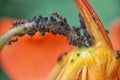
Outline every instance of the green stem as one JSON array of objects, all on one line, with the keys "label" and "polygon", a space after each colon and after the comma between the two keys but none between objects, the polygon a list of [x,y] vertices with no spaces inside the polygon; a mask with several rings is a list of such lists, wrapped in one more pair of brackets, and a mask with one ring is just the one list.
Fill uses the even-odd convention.
[{"label": "green stem", "polygon": [[20,25],[15,26],[5,33],[5,34],[0,37],[0,53],[7,41],[8,41],[13,37],[14,37],[15,34],[18,34],[24,32],[25,27],[27,31],[28,30],[32,27],[30,26],[36,23],[35,22],[31,22],[31,23],[20,24]]}]

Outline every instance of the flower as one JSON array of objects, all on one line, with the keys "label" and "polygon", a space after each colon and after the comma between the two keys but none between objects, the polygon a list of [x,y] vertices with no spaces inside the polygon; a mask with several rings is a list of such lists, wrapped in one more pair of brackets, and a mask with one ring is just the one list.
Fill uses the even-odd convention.
[{"label": "flower", "polygon": [[104,29],[102,24],[94,11],[91,7],[87,2],[87,0],[75,0],[75,4],[76,3],[78,8],[85,23],[85,25],[88,30],[91,34],[92,38],[93,36],[94,43],[93,45],[86,48],[87,47],[76,48],[66,56],[64,56],[62,61],[56,65],[52,72],[51,73],[49,79],[52,80],[56,80],[54,79],[61,80],[77,80],[75,79],[84,80],[117,80],[119,79],[118,75],[119,65],[119,59],[115,58],[115,54],[116,54],[113,50],[111,43]]},{"label": "flower", "polygon": [[[79,28],[83,30],[83,35],[79,34],[78,35],[79,31],[75,29],[77,28],[72,29],[67,26],[66,28],[66,21],[67,20],[60,17],[61,20],[65,21],[63,24],[65,23],[65,28],[66,32],[64,32],[63,36],[57,35],[52,35],[57,33],[53,30],[53,34],[48,33],[44,36],[40,36],[37,32],[35,36],[31,37],[30,37],[26,35],[24,37],[20,38],[18,42],[13,44],[9,46],[5,46],[2,51],[1,54],[1,63],[3,68],[12,79],[23,80],[31,80],[35,79],[35,80],[39,79],[62,80],[73,80],[77,79],[82,80],[118,80],[119,78],[119,59],[120,55],[114,51],[110,41],[102,24],[94,11],[87,1],[88,0],[75,0],[75,2],[81,14],[80,18],[81,28]],[[58,57],[58,54],[68,52],[69,50],[72,51],[67,54],[59,56],[58,58],[58,62],[48,77],[48,75],[46,75],[52,68],[55,64],[55,59],[57,54]],[[38,26],[40,25],[38,21],[38,19],[32,20],[34,21],[27,24],[34,24]],[[70,44],[74,45],[72,46],[68,45],[68,43],[67,39],[70,41]],[[45,27],[45,29],[49,29],[52,30],[51,27]],[[41,31],[41,25],[40,28],[39,26],[40,32],[45,32]],[[47,65],[49,60],[50,63],[49,66]],[[56,29],[54,26],[54,24],[52,29]],[[14,23],[13,29],[16,25]],[[60,30],[57,32],[61,34]],[[42,68],[42,65],[46,65],[44,66]],[[67,38],[66,40],[65,36],[64,38],[65,35]],[[58,16],[56,13],[54,14]],[[78,46],[76,47],[72,47],[74,46]],[[53,54],[54,56],[55,58],[53,58]],[[44,72],[41,71],[44,70]],[[28,28],[30,27],[25,27]],[[57,40],[58,42],[55,41]],[[59,45],[57,44],[60,43]],[[60,47],[55,47],[58,46]],[[41,75],[39,74],[42,73]]]},{"label": "flower", "polygon": [[[3,49],[1,53],[1,65],[4,70],[9,77],[13,80],[42,80],[46,78],[53,67],[56,64],[58,56],[59,56],[69,51],[74,47],[70,45],[69,46],[67,39],[63,36],[58,35],[54,35],[50,33],[49,33],[45,36],[44,37],[39,34],[35,33],[37,34],[32,37],[26,35],[23,37],[19,38],[19,41],[10,45],[6,45]],[[12,19],[4,18],[0,20],[1,23],[0,26],[4,26],[2,27],[0,27],[1,32],[0,34],[3,34],[5,32],[9,29],[13,21]]]}]

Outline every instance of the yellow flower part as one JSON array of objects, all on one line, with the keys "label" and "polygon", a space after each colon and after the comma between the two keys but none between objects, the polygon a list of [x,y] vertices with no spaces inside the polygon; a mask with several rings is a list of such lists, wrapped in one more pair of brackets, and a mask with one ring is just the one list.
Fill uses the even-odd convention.
[{"label": "yellow flower part", "polygon": [[104,29],[102,24],[94,11],[91,7],[87,2],[86,0],[75,0],[75,4],[76,3],[79,10],[84,21],[86,27],[88,31],[93,38],[93,45],[86,47],[84,46],[80,48],[76,48],[71,51],[71,52],[66,55],[62,57],[61,56],[58,58],[59,62],[58,63],[50,74],[49,78],[47,79],[52,80],[119,80],[118,75],[119,63],[119,59],[116,58],[116,53],[113,51],[111,43]]}]

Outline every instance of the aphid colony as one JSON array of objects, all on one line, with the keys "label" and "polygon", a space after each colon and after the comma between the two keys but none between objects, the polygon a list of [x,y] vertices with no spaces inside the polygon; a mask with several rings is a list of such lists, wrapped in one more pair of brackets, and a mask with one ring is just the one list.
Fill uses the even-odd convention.
[{"label": "aphid colony", "polygon": [[[63,57],[67,55],[69,53],[65,52],[64,55],[60,54],[62,55],[58,56],[57,60],[58,62],[62,62],[63,61]],[[79,57],[80,55],[80,53],[77,53],[76,56]],[[74,61],[74,59],[70,59],[72,60],[69,62],[73,63]]]},{"label": "aphid colony", "polygon": [[[79,18],[80,16],[80,20],[81,26],[79,27],[70,27],[68,23],[67,24],[67,19],[63,17],[56,13],[54,13],[49,17],[51,18],[46,17],[42,17],[42,16],[35,17],[31,20],[26,21],[22,20],[16,21],[13,22],[13,27],[11,28],[18,27],[16,26],[28,23],[35,23],[31,25],[29,31],[25,26],[24,31],[23,33],[15,34],[14,35],[14,36],[18,36],[21,37],[25,35],[26,34],[30,36],[35,36],[33,35],[37,32],[40,32],[41,35],[44,36],[46,32],[50,32],[55,35],[58,34],[66,36],[66,37],[69,41],[69,45],[70,44],[74,46],[82,47],[83,46],[88,47],[93,44],[93,38],[90,34],[88,30],[86,28],[84,21],[80,15]],[[18,41],[16,40],[11,40],[6,43],[7,44],[11,44],[13,42]]]},{"label": "aphid colony", "polygon": [[[25,21],[25,20],[14,21],[12,25],[14,26],[10,28],[10,29],[18,26],[24,24],[28,23],[32,23],[34,24],[30,25],[30,29],[28,30],[25,26],[24,28],[24,32],[18,34],[14,34],[15,38],[10,40],[5,44],[9,45],[14,42],[17,42],[18,40],[18,38],[19,37],[21,37],[25,35],[26,34],[30,36],[34,36],[36,32],[40,32],[40,35],[44,36],[47,33],[45,32],[50,32],[55,35],[57,34],[67,36],[65,37],[69,40],[69,44],[75,46],[81,47],[85,46],[83,47],[88,47],[92,45],[94,43],[94,39],[90,33],[86,28],[85,22],[84,21],[80,14],[79,15],[79,20],[81,25],[78,27],[72,26],[71,28],[70,26],[67,22],[67,19],[63,17],[56,13],[54,13],[49,17],[51,18],[39,16],[37,17],[33,17],[32,20]],[[117,51],[116,58],[118,59],[120,56],[120,51]],[[59,56],[58,58],[58,62],[61,61],[62,61],[62,56]],[[108,32],[110,31],[106,30],[107,33],[110,33]],[[93,19],[94,20],[95,20],[94,16]],[[73,62],[73,60],[70,61]],[[17,36],[19,36],[17,37],[15,36]],[[79,54],[78,55],[79,57]]]}]

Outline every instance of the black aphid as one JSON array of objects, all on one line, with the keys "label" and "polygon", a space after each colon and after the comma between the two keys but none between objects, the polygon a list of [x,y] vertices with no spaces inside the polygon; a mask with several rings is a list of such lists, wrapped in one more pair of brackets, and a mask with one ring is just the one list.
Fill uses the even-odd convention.
[{"label": "black aphid", "polygon": [[64,55],[67,55],[69,53],[65,52]]},{"label": "black aphid", "polygon": [[17,25],[17,22],[15,20],[12,25],[15,26]]},{"label": "black aphid", "polygon": [[40,14],[38,18],[40,19],[44,19],[43,18]]},{"label": "black aphid", "polygon": [[25,35],[25,33],[21,33],[17,34],[17,36],[21,37]]},{"label": "black aphid", "polygon": [[30,31],[26,32],[26,34],[28,34],[30,36],[34,36],[36,34],[34,32]]},{"label": "black aphid", "polygon": [[106,30],[107,33],[110,33],[109,30]]},{"label": "black aphid", "polygon": [[11,41],[7,41],[6,44],[7,45],[11,45]]},{"label": "black aphid", "polygon": [[9,40],[12,42],[17,42],[18,40],[17,36],[15,39]]},{"label": "black aphid", "polygon": [[61,62],[63,60],[61,54],[58,58],[58,62]]},{"label": "black aphid", "polygon": [[71,63],[75,62],[74,61],[74,59],[71,59]]},{"label": "black aphid", "polygon": [[27,29],[25,26],[23,30],[26,31]]},{"label": "black aphid", "polygon": [[118,50],[116,55],[116,59],[119,59],[120,57],[120,50]]},{"label": "black aphid", "polygon": [[93,17],[92,15],[92,19],[95,20],[96,20],[94,15]]},{"label": "black aphid", "polygon": [[77,53],[77,56],[80,56],[80,53]]}]

